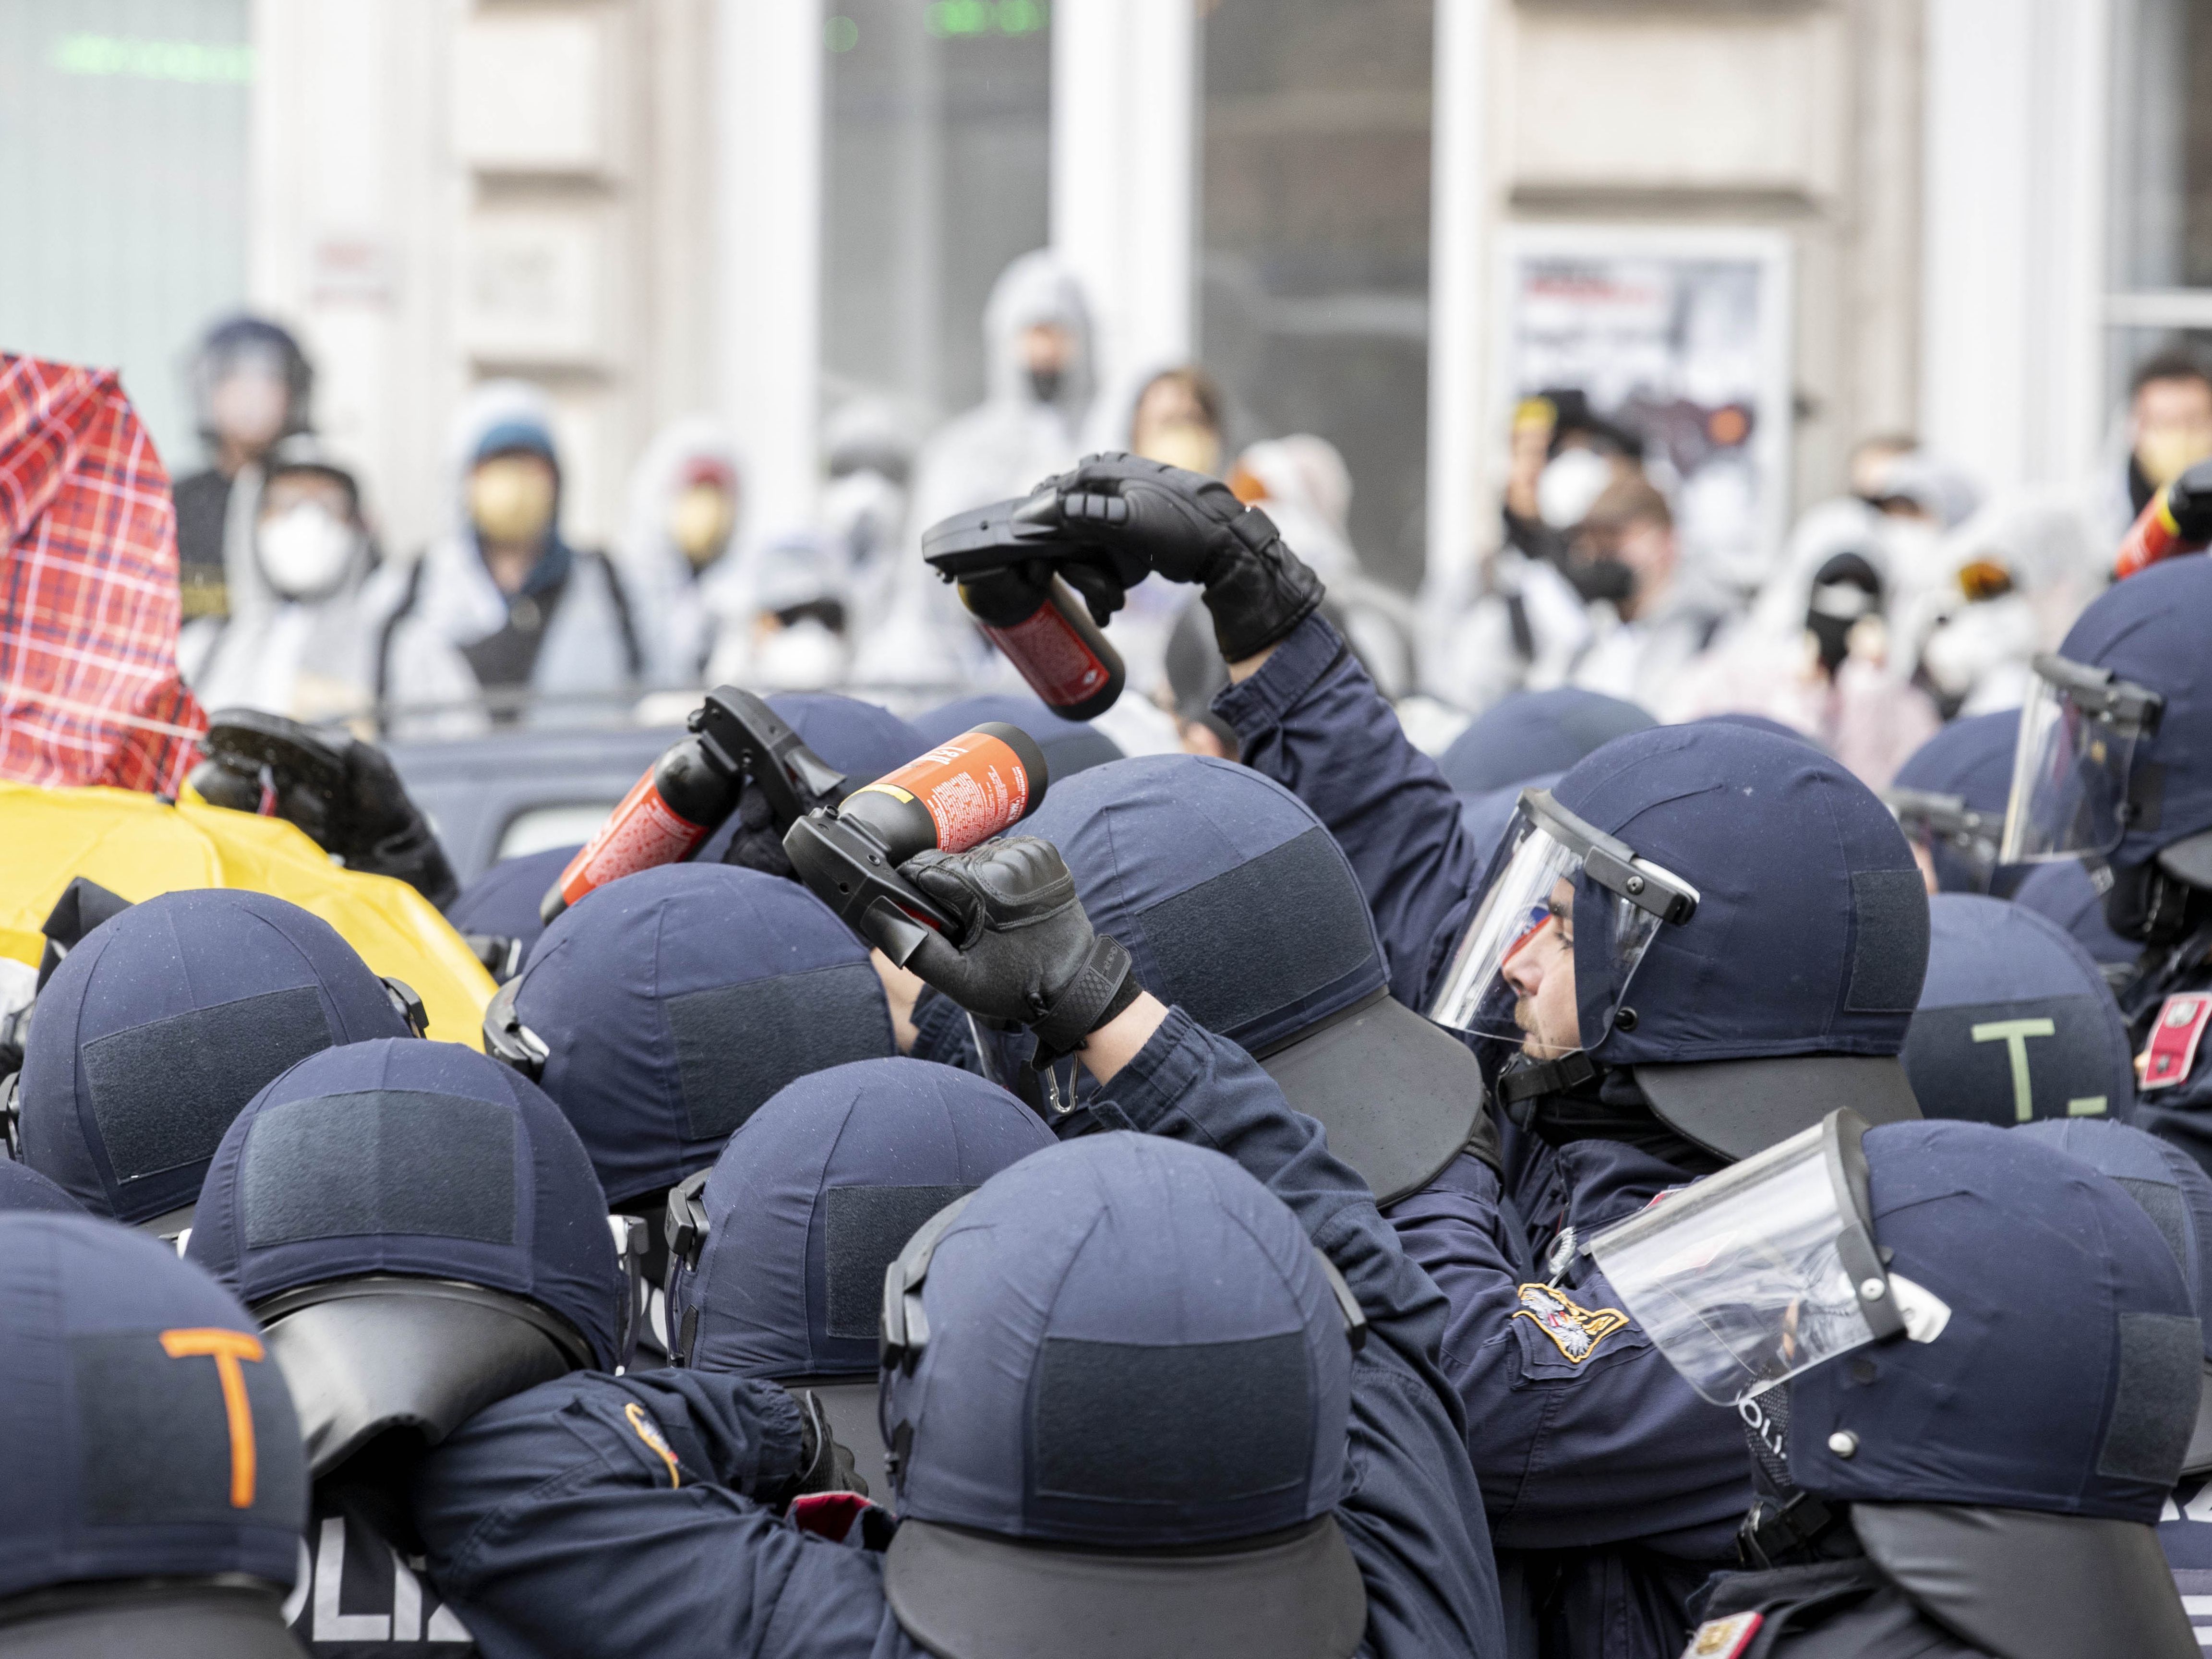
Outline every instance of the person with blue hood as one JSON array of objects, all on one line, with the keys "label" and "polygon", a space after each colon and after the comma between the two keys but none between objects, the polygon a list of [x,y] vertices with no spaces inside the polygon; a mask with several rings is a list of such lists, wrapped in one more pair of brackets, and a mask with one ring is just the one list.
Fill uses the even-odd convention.
[{"label": "person with blue hood", "polygon": [[166,1659],[301,1659],[287,1629],[286,1595],[295,1597],[308,1483],[295,1408],[262,1332],[234,1297],[159,1242],[81,1214],[34,1212],[0,1198],[0,1401],[9,1430],[0,1440],[0,1486],[9,1496],[0,1522],[0,1649],[15,1659],[88,1659],[157,1654]]},{"label": "person with blue hood", "polygon": [[490,381],[478,387],[458,412],[453,440],[456,519],[453,528],[415,559],[381,567],[363,593],[362,610],[372,635],[370,672],[386,736],[461,736],[520,719],[588,720],[621,712],[653,668],[647,645],[661,637],[658,619],[635,600],[605,555],[572,546],[561,532],[562,474],[550,402],[537,388],[518,381]]},{"label": "person with blue hood", "polygon": [[891,1486],[878,1415],[878,1317],[884,1274],[922,1224],[1002,1170],[1056,1143],[1042,1120],[1004,1089],[951,1067],[906,1059],[875,1059],[818,1070],[781,1088],[732,1134],[715,1164],[678,1183],[667,1196],[669,1356],[674,1364],[775,1382],[817,1397],[840,1445],[852,1450],[861,1491],[888,1506]]},{"label": "person with blue hood", "polygon": [[2150,1195],[2129,1178],[2113,1179],[2045,1139],[2125,1129],[2089,1123],[2038,1124],[2023,1132],[1942,1121],[1875,1125],[1841,1109],[1794,1138],[1595,1236],[1589,1248],[1629,1311],[1702,1395],[1743,1415],[1759,1496],[1743,1526],[1743,1570],[1718,1576],[1699,1595],[1701,1623],[1684,1653],[1724,1659],[2077,1659],[2087,1654],[2179,1659],[2199,1650],[2155,1529],[2197,1423],[2205,1347],[2191,1290]]},{"label": "person with blue hood", "polygon": [[[617,1212],[638,1218],[650,1235],[645,1271],[654,1285],[665,1279],[666,1193],[681,1180],[713,1164],[730,1136],[782,1087],[813,1071],[897,1053],[890,1012],[867,950],[817,897],[799,884],[724,864],[676,864],[636,872],[594,890],[556,918],[533,947],[523,971],[495,995],[484,1016],[485,1050],[541,1086],[574,1127]],[[653,1350],[666,1352],[667,1334],[657,1297],[647,1336]]]},{"label": "person with blue hood", "polygon": [[2011,896],[2025,871],[1999,868],[1996,857],[2009,791],[2019,724],[2018,710],[2006,710],[1953,720],[1912,753],[1881,793],[1922,860],[1933,892],[1990,893],[2002,899]]},{"label": "person with blue hood", "polygon": [[2106,590],[2077,620],[2056,653],[2038,656],[2031,699],[2023,709],[2000,859],[2006,863],[2079,860],[2088,866],[2112,932],[2142,946],[2137,969],[2118,994],[2138,1056],[2137,1125],[2176,1142],[2212,1168],[2212,1067],[2200,1058],[2203,1035],[2212,1022],[2212,652],[2206,651],[2203,620],[2212,605],[2212,557],[2191,555],[2154,565]]},{"label": "person with blue hood", "polygon": [[172,891],[123,908],[86,933],[61,959],[34,1006],[21,1073],[9,1108],[10,1137],[24,1163],[51,1179],[91,1212],[171,1237],[191,1224],[204,1173],[231,1121],[264,1085],[304,1057],[331,1047],[413,1034],[405,1005],[395,986],[380,979],[327,922],[280,898],[240,889]]},{"label": "person with blue hood", "polygon": [[2002,1127],[2030,1121],[2104,1117],[2126,1122],[2134,1109],[2134,1072],[2126,1026],[2098,965],[2055,922],[2014,904],[1972,893],[1940,893],[1931,897],[1928,970],[1901,1059],[1924,1116],[1982,1121]]},{"label": "person with blue hood", "polygon": [[1516,1653],[1673,1656],[1688,1632],[1687,1596],[1732,1551],[1747,1498],[1739,1423],[1683,1384],[1580,1252],[1581,1241],[1668,1189],[1713,1173],[1849,1105],[1877,1121],[1918,1115],[1898,1056],[1921,986],[1929,937],[1925,888],[1896,823],[1864,785],[1812,746],[1731,722],[1659,727],[1613,738],[1572,766],[1553,790],[1525,792],[1486,871],[1449,783],[1417,750],[1318,610],[1320,586],[1264,520],[1206,481],[1124,457],[1100,456],[1058,482],[1068,538],[1142,554],[1157,573],[1200,583],[1233,680],[1215,707],[1241,736],[1245,761],[1297,793],[1343,848],[1374,914],[1395,996],[1471,1041],[1492,1077],[1500,1167],[1468,1157],[1391,1209],[1391,1221],[1449,1299],[1445,1367],[1462,1394],[1498,1549]]},{"label": "person with blue hood", "polygon": [[302,1585],[285,1610],[295,1634],[319,1659],[363,1659],[400,1653],[452,1659],[477,1651],[465,1626],[424,1577],[409,1510],[412,1480],[426,1452],[491,1402],[577,1369],[609,1372],[629,1358],[634,1305],[608,1225],[605,1200],[574,1133],[540,1091],[513,1072],[459,1044],[383,1039],[320,1052],[271,1081],[234,1121],[210,1167],[186,1255],[254,1311],[269,1361],[295,1404],[313,1494],[304,1528],[295,1528]]},{"label": "person with blue hood", "polygon": [[2094,1120],[2039,1122],[2023,1130],[2113,1179],[2145,1210],[2176,1255],[2206,1335],[2202,1378],[2180,1480],[2159,1515],[2158,1537],[2200,1648],[2212,1644],[2212,1322],[2205,1320],[2212,1284],[2212,1181],[2188,1154],[2172,1144],[2126,1125]]},{"label": "person with blue hood", "polygon": [[492,1654],[557,1651],[586,1616],[602,1649],[687,1659],[1116,1659],[1131,1653],[1199,1651],[1228,1659],[1376,1659],[1504,1652],[1480,1497],[1463,1452],[1465,1422],[1433,1359],[1443,1309],[1434,1287],[1405,1255],[1365,1188],[1245,1053],[1136,988],[1127,951],[1089,925],[1066,866],[1047,842],[1020,836],[907,861],[901,871],[960,920],[960,945],[931,935],[912,959],[917,972],[979,1016],[1027,1026],[1050,1055],[1080,1052],[1113,1129],[1031,1153],[929,1218],[885,1272],[878,1307],[880,1418],[896,1526],[842,1494],[802,1495],[776,1520],[807,1454],[799,1405],[775,1384],[690,1369],[615,1378],[570,1376],[484,1411],[425,1462],[414,1508],[434,1574]]}]

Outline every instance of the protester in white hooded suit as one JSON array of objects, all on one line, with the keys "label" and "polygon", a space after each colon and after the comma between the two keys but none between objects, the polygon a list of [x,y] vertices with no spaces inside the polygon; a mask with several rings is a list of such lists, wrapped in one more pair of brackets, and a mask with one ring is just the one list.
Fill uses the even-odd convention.
[{"label": "protester in white hooded suit", "polygon": [[380,568],[368,595],[374,689],[387,709],[386,733],[394,736],[462,735],[520,718],[536,724],[581,724],[619,714],[647,674],[643,641],[657,636],[659,621],[623,585],[605,556],[571,547],[560,529],[561,473],[547,400],[536,388],[513,380],[481,386],[459,410],[452,439],[453,527],[411,562]]},{"label": "protester in white hooded suit", "polygon": [[[988,393],[983,402],[947,422],[923,444],[915,459],[907,542],[917,552],[921,532],[946,516],[1028,492],[1047,477],[1068,469],[1079,459],[1096,385],[1091,320],[1079,283],[1048,251],[1037,250],[1013,260],[995,283],[983,320]],[[857,659],[870,678],[882,683],[997,679],[1002,666],[968,620],[954,592],[915,557],[903,562],[892,599]]]},{"label": "protester in white hooded suit", "polygon": [[231,487],[222,550],[228,615],[196,617],[179,633],[179,659],[198,698],[209,709],[253,708],[311,722],[364,714],[373,701],[362,591],[374,562],[374,547],[356,474],[314,434],[288,436],[239,471]]},{"label": "protester in white hooded suit", "polygon": [[743,608],[737,541],[744,503],[742,472],[733,444],[720,424],[708,416],[687,416],[672,422],[656,435],[632,472],[617,555],[620,574],[641,617],[652,617],[656,624],[641,642],[649,678],[657,685],[687,687],[699,684],[720,638]]}]

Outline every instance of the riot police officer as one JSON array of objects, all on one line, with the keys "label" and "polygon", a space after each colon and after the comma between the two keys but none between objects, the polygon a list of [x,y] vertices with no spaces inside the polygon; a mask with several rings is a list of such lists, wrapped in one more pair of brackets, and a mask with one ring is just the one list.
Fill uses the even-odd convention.
[{"label": "riot police officer", "polygon": [[411,1035],[396,994],[327,923],[290,902],[246,890],[210,889],[166,893],[125,908],[88,933],[64,958],[38,1000],[26,1048],[15,1130],[23,1159],[92,1212],[173,1237],[188,1224],[208,1163],[232,1120],[264,1085],[303,1057],[335,1045]]},{"label": "riot police officer", "polygon": [[288,1611],[296,1633],[322,1659],[465,1655],[475,1651],[467,1627],[426,1577],[409,1510],[414,1472],[425,1452],[489,1403],[575,1369],[611,1370],[627,1358],[633,1299],[619,1267],[604,1196],[575,1133],[544,1095],[516,1073],[459,1044],[378,1040],[327,1050],[296,1065],[261,1091],[230,1126],[210,1167],[187,1255],[255,1310],[270,1357],[297,1403],[314,1490],[300,1548],[309,1589]]},{"label": "riot police officer", "polygon": [[1881,1121],[1918,1115],[1897,1056],[1921,987],[1929,935],[1924,884],[1893,819],[1862,783],[1809,744],[1725,720],[1630,733],[1596,748],[1547,791],[1527,793],[1486,869],[1452,792],[1316,610],[1320,587],[1264,519],[1203,479],[1124,457],[1103,456],[1057,481],[1067,538],[1142,555],[1160,574],[1200,582],[1233,681],[1215,708],[1241,736],[1245,761],[1295,792],[1341,845],[1373,910],[1395,996],[1471,1037],[1496,1074],[1502,1171],[1466,1157],[1390,1212],[1393,1223],[1452,1305],[1443,1352],[1463,1400],[1497,1540],[1516,1652],[1673,1656],[1687,1627],[1686,1598],[1731,1549],[1747,1492],[1739,1425],[1683,1385],[1577,1249],[1594,1231],[1847,1104]]},{"label": "riot police officer", "polygon": [[2118,997],[2139,1056],[2139,1123],[2212,1164],[2212,1066],[2199,1059],[2203,1034],[2212,1023],[2212,653],[2205,650],[2202,621],[2212,599],[2212,558],[2191,556],[2160,563],[2112,587],[2084,611],[2055,653],[2040,656],[2021,726],[2002,855],[2007,862],[2079,858],[2090,866],[2112,929],[2143,947],[2136,971]]},{"label": "riot police officer", "polygon": [[[639,1218],[650,1234],[644,1273],[653,1286],[665,1282],[666,1193],[678,1181],[713,1164],[729,1136],[785,1084],[811,1071],[897,1052],[889,1008],[867,951],[819,901],[797,884],[730,865],[684,863],[639,872],[593,891],[555,919],[532,952],[525,969],[492,1000],[484,1018],[485,1050],[539,1084],[574,1127],[616,1210]],[[665,1353],[665,1304],[655,1300],[648,1351]]]},{"label": "riot police officer", "polygon": [[0,1218],[0,1340],[8,1358],[0,1394],[9,1431],[0,1440],[0,1487],[9,1494],[0,1532],[0,1650],[12,1659],[90,1659],[90,1656],[158,1654],[167,1659],[300,1659],[281,1609],[295,1583],[307,1484],[295,1407],[256,1325],[232,1297],[157,1241],[82,1215],[30,1212],[13,1205]]},{"label": "riot police officer", "polygon": [[2019,905],[1976,894],[1946,892],[1931,896],[1928,973],[1901,1056],[1916,1097],[1926,1116],[1968,1119],[2004,1127],[2032,1121],[2105,1117],[2124,1123],[2134,1113],[2134,1079],[2126,1026],[2098,965],[2055,922]]},{"label": "riot police officer", "polygon": [[2030,1135],[1959,1121],[1867,1126],[1842,1111],[1684,1198],[1660,1204],[1590,1241],[1611,1284],[1669,1358],[1709,1399],[1733,1402],[1753,1428],[1760,1497],[1743,1525],[1746,1571],[1720,1577],[1708,1589],[1690,1653],[1724,1659],[1990,1656],[1995,1659],[2069,1659],[2099,1652],[2176,1659],[2198,1650],[2154,1528],[2196,1424],[2203,1370],[2202,1333],[2182,1271],[2160,1229],[2120,1184]]},{"label": "riot police officer", "polygon": [[733,1133],[714,1165],[681,1181],[668,1194],[670,1357],[676,1364],[776,1382],[817,1398],[840,1444],[851,1449],[866,1493],[885,1503],[890,1489],[877,1415],[878,1321],[884,1272],[922,1223],[1001,1170],[1055,1143],[1040,1119],[1006,1091],[956,1068],[906,1059],[872,1059],[817,1070],[781,1087]]}]

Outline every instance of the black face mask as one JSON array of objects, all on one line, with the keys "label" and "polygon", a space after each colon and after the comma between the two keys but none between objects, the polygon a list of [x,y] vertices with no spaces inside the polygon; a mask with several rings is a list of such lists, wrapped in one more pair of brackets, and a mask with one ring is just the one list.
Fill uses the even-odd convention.
[{"label": "black face mask", "polygon": [[1729,1161],[1686,1139],[1657,1117],[1628,1071],[1590,1064],[1583,1078],[1508,1104],[1507,1109],[1516,1123],[1555,1149],[1577,1140],[1606,1140],[1627,1145],[1692,1176],[1716,1173]]},{"label": "black face mask", "polygon": [[1033,398],[1038,403],[1049,404],[1057,402],[1065,379],[1064,371],[1056,368],[1034,368],[1028,369],[1028,378]]},{"label": "black face mask", "polygon": [[2141,865],[2110,867],[2112,884],[2103,897],[2106,919],[2113,932],[2126,939],[2154,946],[2175,944],[2212,921],[2212,894],[2185,883],[2150,861]]},{"label": "black face mask", "polygon": [[1633,597],[1638,584],[1633,568],[1616,558],[1603,555],[1571,559],[1565,574],[1584,602],[1604,600],[1619,605]]}]

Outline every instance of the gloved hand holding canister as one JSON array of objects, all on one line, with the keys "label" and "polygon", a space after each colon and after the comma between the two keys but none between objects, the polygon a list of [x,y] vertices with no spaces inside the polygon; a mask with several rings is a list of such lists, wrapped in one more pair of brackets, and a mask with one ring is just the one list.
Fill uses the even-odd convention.
[{"label": "gloved hand holding canister", "polygon": [[1046,1064],[1083,1048],[1085,1038],[1128,1008],[1142,994],[1127,951],[1118,940],[1096,933],[1077,896],[1073,879],[1056,848],[1033,836],[996,839],[964,854],[924,850],[901,866],[899,873],[957,922],[957,933],[927,935],[906,964],[920,977],[977,1016],[1026,1026],[1037,1039],[1036,1063]]},{"label": "gloved hand holding canister", "polygon": [[1324,589],[1320,579],[1288,549],[1267,514],[1242,503],[1225,484],[1203,475],[1131,455],[1109,453],[1086,457],[1073,471],[1054,478],[1064,535],[1142,556],[1152,570],[1170,580],[1200,584],[1223,658],[1232,664],[1250,658],[1282,639],[1321,604]]}]

